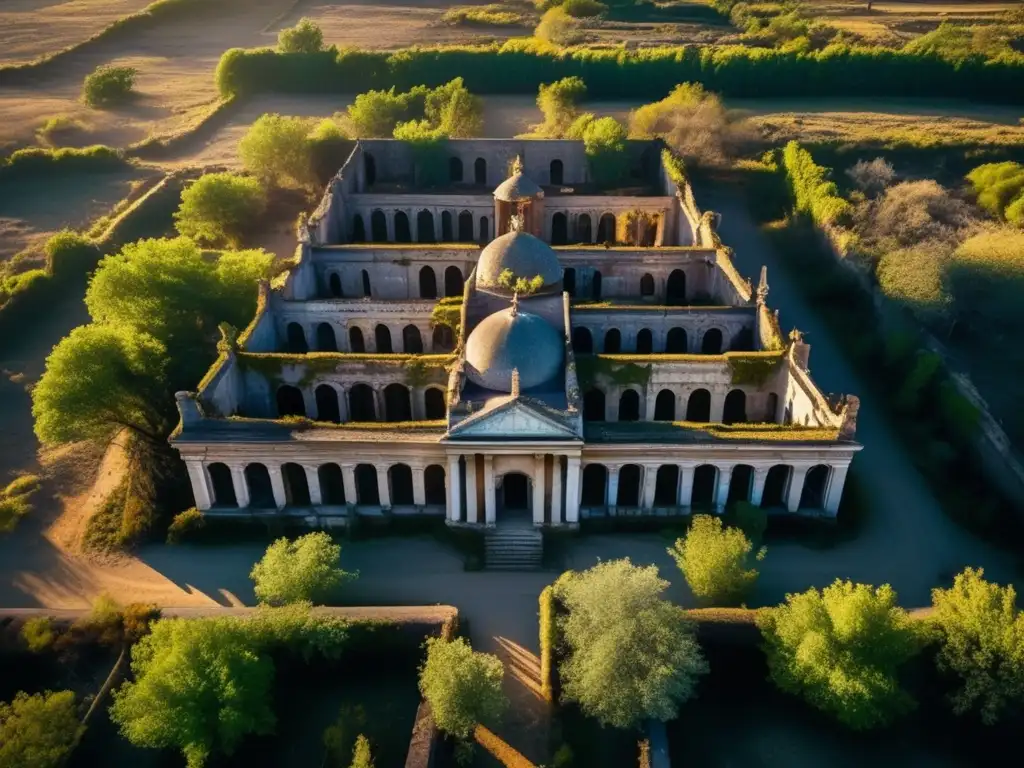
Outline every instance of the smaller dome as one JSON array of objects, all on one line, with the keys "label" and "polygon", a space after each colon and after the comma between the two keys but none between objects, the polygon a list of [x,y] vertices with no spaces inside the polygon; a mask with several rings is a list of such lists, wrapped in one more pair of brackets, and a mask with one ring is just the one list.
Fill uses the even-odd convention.
[{"label": "smaller dome", "polygon": [[564,358],[564,342],[557,329],[540,316],[511,308],[491,314],[478,324],[470,334],[466,344],[467,375],[471,381],[492,390],[511,393],[513,369],[518,371],[520,387],[525,392],[555,378],[561,370]]},{"label": "smaller dome", "polygon": [[522,171],[518,171],[501,183],[494,191],[493,195],[496,200],[507,202],[522,202],[544,197],[544,193],[540,186],[522,173]]},{"label": "smaller dome", "polygon": [[491,241],[481,252],[476,271],[476,286],[493,291],[498,287],[500,275],[508,269],[517,278],[530,279],[539,275],[543,281],[543,289],[558,285],[562,279],[562,269],[556,253],[549,245],[533,235],[523,231],[517,230],[503,234]]}]

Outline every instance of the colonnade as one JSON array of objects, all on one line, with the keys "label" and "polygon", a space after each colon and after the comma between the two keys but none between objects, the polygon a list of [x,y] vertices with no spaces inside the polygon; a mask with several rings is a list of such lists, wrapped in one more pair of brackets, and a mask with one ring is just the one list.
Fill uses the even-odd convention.
[{"label": "colonnade", "polygon": [[[486,206],[475,206],[473,210],[432,206],[386,209],[380,208],[356,211],[353,215],[353,242],[362,242],[358,239],[361,226],[363,242],[443,243],[448,242],[489,242],[493,235],[493,204],[488,196]],[[449,217],[450,231],[446,231],[445,213]]]},{"label": "colonnade", "polygon": [[[736,346],[737,336],[742,330],[733,335],[721,326],[695,327],[674,326],[669,328],[650,328],[638,325],[621,328],[610,326],[607,317],[594,317],[593,322],[587,322],[589,312],[575,311],[572,334],[574,350],[577,354],[598,353],[621,354],[721,354],[731,350]],[[647,347],[642,349],[641,340]]]},{"label": "colonnade", "polygon": [[[341,323],[318,319],[311,322],[288,321],[285,326],[286,347],[291,351],[301,353],[307,351],[357,353],[385,353],[428,354],[451,351],[442,347],[440,335],[435,334],[429,318],[416,321],[395,322],[351,321]],[[305,350],[296,344],[300,331],[305,344]],[[353,329],[358,330],[358,342],[353,342]]]},{"label": "colonnade", "polygon": [[[335,421],[340,424],[349,421],[417,421],[443,419],[446,415],[446,389],[442,385],[411,387],[401,383],[389,382],[368,383],[356,381],[343,384],[335,381],[318,381],[305,386],[281,385],[278,389],[275,413],[278,417],[296,415],[322,421]],[[293,398],[284,399],[281,395],[285,388],[298,391],[302,398],[303,413],[282,412],[282,405],[286,403],[290,405]],[[366,413],[352,413],[359,410],[367,411],[372,400],[373,419],[362,418]],[[333,392],[335,401],[323,399],[332,393],[323,391],[325,387]],[[332,411],[329,415],[322,412],[325,405]],[[358,404],[351,401],[353,396],[361,399]],[[390,398],[386,390],[395,386]],[[336,402],[337,414],[333,414],[333,407]]]}]

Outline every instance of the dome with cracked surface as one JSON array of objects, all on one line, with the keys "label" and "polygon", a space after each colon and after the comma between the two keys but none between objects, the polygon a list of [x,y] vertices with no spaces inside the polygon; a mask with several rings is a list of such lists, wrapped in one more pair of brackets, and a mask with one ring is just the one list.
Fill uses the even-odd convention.
[{"label": "dome with cracked surface", "polygon": [[492,291],[496,289],[501,290],[499,280],[503,272],[509,270],[514,278],[523,278],[527,280],[540,276],[542,280],[542,289],[559,286],[562,279],[562,269],[556,253],[549,245],[533,235],[522,231],[512,231],[496,238],[482,250],[476,270],[476,286]]},{"label": "dome with cracked surface", "polygon": [[540,316],[513,308],[489,315],[472,330],[466,343],[467,376],[472,381],[491,390],[512,393],[513,370],[518,370],[520,390],[527,391],[549,382],[561,372],[564,355],[564,340],[557,329]]}]

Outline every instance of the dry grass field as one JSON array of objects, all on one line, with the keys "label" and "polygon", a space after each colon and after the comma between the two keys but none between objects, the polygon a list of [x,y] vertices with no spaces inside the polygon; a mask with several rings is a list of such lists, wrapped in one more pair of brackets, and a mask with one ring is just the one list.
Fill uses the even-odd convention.
[{"label": "dry grass field", "polygon": [[812,8],[816,18],[838,28],[852,32],[871,42],[889,45],[898,45],[915,36],[932,30],[943,20],[971,23],[993,21],[1008,10],[1020,4],[1016,2],[947,2],[933,0],[897,2],[873,2],[870,12],[864,0],[804,0],[806,5]]}]

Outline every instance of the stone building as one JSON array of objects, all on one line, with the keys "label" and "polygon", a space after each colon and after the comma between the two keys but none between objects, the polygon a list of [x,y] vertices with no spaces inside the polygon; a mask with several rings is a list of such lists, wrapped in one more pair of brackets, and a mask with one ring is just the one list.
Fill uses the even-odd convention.
[{"label": "stone building", "polygon": [[261,283],[256,317],[236,339],[224,337],[221,355],[194,393],[177,394],[181,423],[171,440],[187,465],[198,508],[217,514],[294,515],[316,525],[344,524],[349,515],[445,514],[450,524],[492,526],[514,521],[573,526],[587,516],[722,512],[728,503],[743,499],[772,510],[835,516],[854,453],[857,398],[825,398],[808,376],[808,346],[796,331],[784,338],[766,302],[769,287],[763,270],[757,289],[738,275],[714,231],[715,214],[701,214],[674,158],[654,142],[629,142],[625,175],[615,190],[593,185],[583,145],[573,141],[452,140],[444,157],[425,158],[403,141],[361,140],[300,232],[295,264],[270,284]]}]

